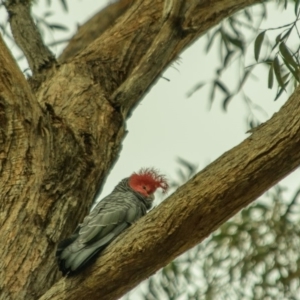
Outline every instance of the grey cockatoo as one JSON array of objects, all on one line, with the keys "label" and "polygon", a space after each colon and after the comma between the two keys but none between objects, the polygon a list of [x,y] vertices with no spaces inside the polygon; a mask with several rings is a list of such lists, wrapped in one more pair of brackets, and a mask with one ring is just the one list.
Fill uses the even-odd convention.
[{"label": "grey cockatoo", "polygon": [[59,268],[64,275],[77,273],[96,257],[96,255],[100,252],[117,236],[134,222],[146,214],[147,210],[151,208],[154,198],[154,192],[160,187],[165,193],[169,187],[164,176],[159,174],[155,169],[141,169],[138,173],[134,173],[129,177],[122,180],[114,189],[111,193],[98,203],[88,216],[86,216],[82,224],[79,224],[73,235],[59,243],[56,254],[58,262]]}]

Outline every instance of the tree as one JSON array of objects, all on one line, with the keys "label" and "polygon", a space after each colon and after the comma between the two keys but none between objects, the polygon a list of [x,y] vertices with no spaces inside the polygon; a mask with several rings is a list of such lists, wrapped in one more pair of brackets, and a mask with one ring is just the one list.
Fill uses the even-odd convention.
[{"label": "tree", "polygon": [[[209,29],[237,11],[260,2],[255,0],[181,1],[168,0],[120,1],[100,12],[83,26],[70,42],[58,62],[44,44],[30,14],[30,1],[6,0],[4,4],[10,15],[10,24],[16,42],[25,54],[33,75],[26,81],[3,41],[0,45],[1,137],[1,246],[1,299],[79,299],[85,297],[107,299],[116,299],[179,255],[200,242],[224,222],[296,168],[300,162],[300,130],[298,88],[279,112],[267,122],[254,129],[245,141],[222,156],[196,175],[159,206],[125,232],[107,249],[96,263],[76,278],[61,279],[53,258],[57,241],[70,233],[87,212],[100,185],[117,158],[125,132],[126,121],[143,96],[165,68],[175,59],[181,51]],[[103,18],[109,11],[111,16],[109,20]]]}]

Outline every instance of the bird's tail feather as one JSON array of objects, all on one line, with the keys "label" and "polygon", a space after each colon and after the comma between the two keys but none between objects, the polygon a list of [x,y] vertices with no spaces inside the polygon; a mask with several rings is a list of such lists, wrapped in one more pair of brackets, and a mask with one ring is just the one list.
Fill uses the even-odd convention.
[{"label": "bird's tail feather", "polygon": [[129,225],[128,223],[123,223],[118,226],[111,232],[101,239],[91,245],[86,245],[82,244],[77,246],[76,241],[78,234],[74,239],[74,235],[67,239],[59,243],[56,254],[58,262],[59,268],[62,272],[64,276],[68,274],[69,275],[74,275],[76,274],[92,262],[93,262],[99,252],[103,251],[104,248]]}]

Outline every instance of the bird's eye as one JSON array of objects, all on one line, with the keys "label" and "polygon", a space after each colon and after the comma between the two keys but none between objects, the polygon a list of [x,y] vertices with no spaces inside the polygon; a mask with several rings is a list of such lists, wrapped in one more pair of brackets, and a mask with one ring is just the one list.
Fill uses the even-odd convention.
[{"label": "bird's eye", "polygon": [[148,193],[150,189],[149,190],[149,186],[147,186],[143,185],[142,188],[144,191]]}]

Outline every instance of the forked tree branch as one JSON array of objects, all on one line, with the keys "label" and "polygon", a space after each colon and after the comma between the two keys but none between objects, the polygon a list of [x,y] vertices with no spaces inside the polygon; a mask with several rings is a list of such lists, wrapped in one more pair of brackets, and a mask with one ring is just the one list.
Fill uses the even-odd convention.
[{"label": "forked tree branch", "polygon": [[23,52],[34,75],[40,72],[44,68],[49,68],[55,61],[55,57],[43,42],[40,32],[35,24],[31,15],[31,5],[32,1],[28,0],[7,0],[3,2],[9,14],[9,22],[11,27],[12,33],[17,44]]},{"label": "forked tree branch", "polygon": [[[210,28],[237,11],[251,4],[259,3],[259,0],[245,0],[235,1],[231,0],[215,1],[183,1],[171,0],[161,1],[154,1],[134,2],[118,20],[115,26],[105,31],[102,35],[73,59],[79,64],[87,63],[93,68],[95,73],[102,73],[101,83],[109,93],[108,99],[114,107],[121,111],[125,120],[151,86],[159,77],[164,68],[176,58],[181,51]],[[113,74],[113,80],[109,77]]]},{"label": "forked tree branch", "polygon": [[107,7],[100,11],[96,14],[84,24],[78,28],[78,30],[74,36],[70,39],[69,43],[63,51],[59,58],[59,62],[61,63],[69,60],[85,48],[96,39],[115,22],[119,16],[120,16],[129,8],[133,1],[134,0],[120,0],[108,5]]}]

